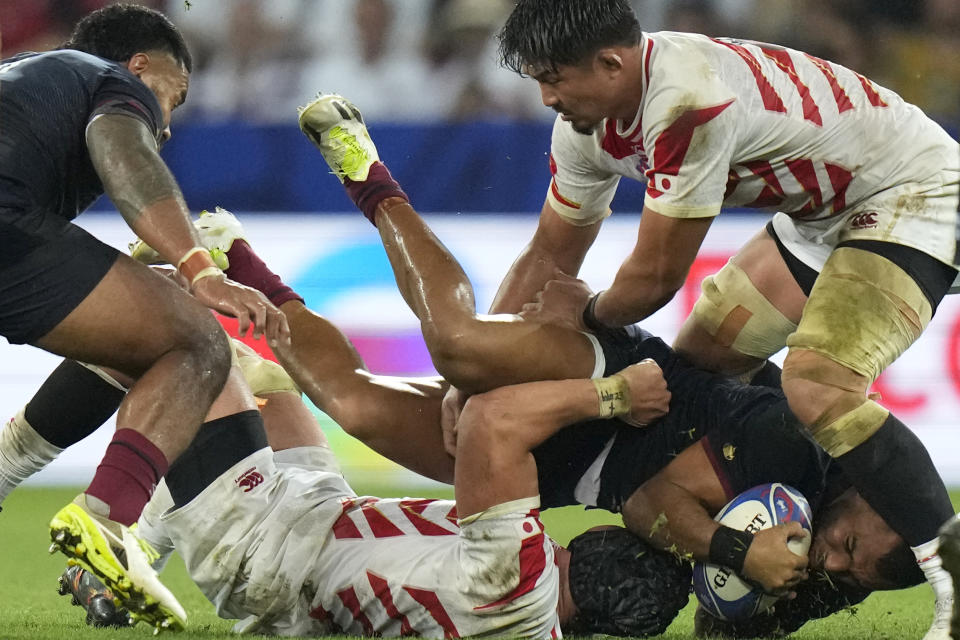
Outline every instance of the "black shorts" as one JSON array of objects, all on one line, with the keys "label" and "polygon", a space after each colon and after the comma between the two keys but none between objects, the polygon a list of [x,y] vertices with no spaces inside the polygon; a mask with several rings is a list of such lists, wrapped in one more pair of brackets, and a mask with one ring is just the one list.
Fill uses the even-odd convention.
[{"label": "black shorts", "polygon": [[[930,304],[934,313],[943,297],[947,294],[957,275],[957,270],[916,249],[895,243],[869,240],[850,240],[839,244],[840,247],[851,247],[874,253],[888,259],[906,272],[918,285]],[[791,253],[776,234],[773,224],[769,222],[766,226],[766,231],[774,240],[780,254],[801,290],[809,297],[814,283],[819,274]]]},{"label": "black shorts", "polygon": [[120,255],[117,250],[101,242],[79,227],[65,220],[51,217],[36,220],[36,224],[28,224],[21,218],[13,220],[0,215],[0,334],[13,344],[33,343],[53,329],[90,294],[106,274]]}]

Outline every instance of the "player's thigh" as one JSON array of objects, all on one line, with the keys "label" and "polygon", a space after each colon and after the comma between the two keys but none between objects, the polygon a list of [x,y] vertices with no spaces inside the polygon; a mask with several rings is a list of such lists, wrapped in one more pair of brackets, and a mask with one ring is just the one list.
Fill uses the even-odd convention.
[{"label": "player's thigh", "polygon": [[486,391],[496,387],[538,380],[590,377],[594,371],[597,355],[593,344],[584,333],[563,327],[542,324],[504,315],[500,316],[476,316],[462,331],[447,337],[440,349],[432,349],[431,354],[438,372],[455,387],[474,393]]},{"label": "player's thigh", "polygon": [[752,238],[719,272],[704,279],[701,295],[681,329],[675,342],[675,348],[704,368],[731,373],[740,373],[751,369],[782,348],[788,335],[794,330],[802,312],[806,297],[793,272],[784,259],[771,233],[764,229]]},{"label": "player's thigh", "polygon": [[921,335],[930,321],[934,311],[956,275],[956,270],[917,250],[890,243],[863,241],[848,241],[833,251],[814,285],[797,330],[786,340],[790,350],[787,360],[798,360],[800,351],[811,351],[829,359],[871,382]]},{"label": "player's thigh", "polygon": [[124,255],[117,254],[112,265],[81,301],[51,329],[31,343],[49,351],[74,359],[115,368],[137,378],[162,356],[174,350],[190,350],[207,366],[229,363],[229,352],[222,330],[208,310],[170,280]]}]

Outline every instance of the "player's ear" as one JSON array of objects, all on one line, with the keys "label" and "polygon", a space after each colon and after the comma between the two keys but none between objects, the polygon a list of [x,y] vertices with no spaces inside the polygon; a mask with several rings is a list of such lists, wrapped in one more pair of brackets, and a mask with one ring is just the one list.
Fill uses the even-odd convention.
[{"label": "player's ear", "polygon": [[143,52],[139,52],[134,54],[133,54],[126,64],[127,69],[138,76],[150,66],[150,58],[148,54]]},{"label": "player's ear", "polygon": [[623,70],[624,66],[624,59],[616,49],[610,48],[603,48],[597,52],[595,59],[600,69],[612,73],[617,73]]}]

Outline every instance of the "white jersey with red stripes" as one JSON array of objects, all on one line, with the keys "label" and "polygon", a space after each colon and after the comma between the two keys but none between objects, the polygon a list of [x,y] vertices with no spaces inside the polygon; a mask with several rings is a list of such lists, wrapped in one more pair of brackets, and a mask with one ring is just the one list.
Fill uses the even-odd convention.
[{"label": "white jersey with red stripes", "polygon": [[558,118],[553,131],[550,167],[554,174],[548,198],[555,211],[575,224],[588,224],[606,217],[621,175],[646,182],[645,207],[671,218],[717,216],[722,207],[751,207],[786,213],[799,228],[810,223],[822,234],[885,240],[914,246],[950,264],[954,261],[960,163],[960,145],[918,108],[854,71],[799,51],[768,44],[711,38],[696,34],[661,32],[643,36],[643,95],[634,121],[604,120],[590,136],[576,133],[570,124]]},{"label": "white jersey with red stripes", "polygon": [[499,505],[468,521],[459,521],[453,501],[422,499],[384,499],[356,496],[339,473],[331,453],[324,447],[305,447],[279,452],[263,449],[235,465],[186,506],[172,511],[168,492],[159,489],[140,521],[141,536],[162,549],[173,543],[185,561],[189,573],[223,618],[241,619],[236,630],[266,634],[308,636],[338,634],[362,636],[449,638],[476,636],[548,638],[561,636],[557,611],[559,580],[552,541],[545,535],[538,513],[539,499],[535,497]]}]

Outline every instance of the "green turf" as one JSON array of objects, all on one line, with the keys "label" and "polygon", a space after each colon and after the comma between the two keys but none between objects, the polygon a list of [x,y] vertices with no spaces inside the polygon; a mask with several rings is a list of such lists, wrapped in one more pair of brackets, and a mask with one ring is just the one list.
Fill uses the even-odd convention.
[{"label": "green turf", "polygon": [[[52,515],[76,495],[77,490],[20,488],[7,499],[0,514],[0,640],[71,639],[102,639],[148,637],[152,630],[144,626],[121,630],[96,630],[86,627],[79,608],[68,606],[69,600],[56,594],[56,580],[64,566],[63,557],[45,553],[49,543],[46,525]],[[853,613],[843,612],[825,620],[810,623],[792,637],[814,640],[896,640],[921,637],[927,628],[932,611],[932,596],[928,586],[923,585],[904,591],[874,594]],[[187,577],[181,564],[176,557],[161,577],[180,599],[189,614],[188,630],[175,636],[181,640],[228,638],[231,624],[216,617],[211,606]],[[564,543],[588,526],[617,521],[611,514],[569,508],[544,512],[544,520],[548,530],[559,542]],[[662,638],[671,640],[692,637],[692,597],[691,602]],[[399,494],[374,486],[356,486],[360,492],[377,495]],[[960,492],[953,492],[954,503],[960,502]]]}]

